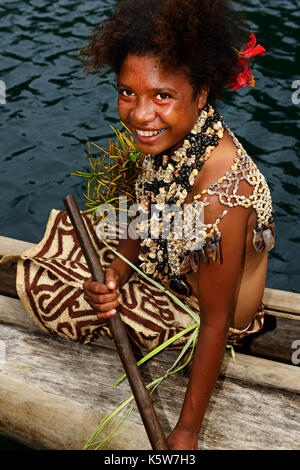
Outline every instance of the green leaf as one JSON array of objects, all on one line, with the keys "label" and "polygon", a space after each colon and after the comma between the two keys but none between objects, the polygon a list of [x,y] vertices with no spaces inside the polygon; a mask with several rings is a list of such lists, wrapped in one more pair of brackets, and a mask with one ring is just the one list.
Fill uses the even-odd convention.
[{"label": "green leaf", "polygon": [[[195,324],[183,330],[171,338],[166,341],[155,349],[153,350],[147,355],[137,362],[138,367],[139,366],[143,364],[165,349],[183,336],[191,331],[195,330],[198,326]],[[126,373],[124,373],[117,381],[113,383],[113,387],[117,385],[119,383],[125,378],[126,378]]]},{"label": "green leaf", "polygon": [[236,358],[235,351],[233,345],[229,344],[226,347],[226,348],[231,350],[231,355],[234,362],[236,365]]}]

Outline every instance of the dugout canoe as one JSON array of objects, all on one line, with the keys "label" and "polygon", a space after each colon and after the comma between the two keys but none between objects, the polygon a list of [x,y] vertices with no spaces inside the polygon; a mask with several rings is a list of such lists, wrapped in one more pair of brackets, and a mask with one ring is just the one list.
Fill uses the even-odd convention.
[{"label": "dugout canoe", "polygon": [[[112,388],[112,384],[122,373],[122,366],[112,341],[102,338],[87,346],[81,346],[66,340],[48,335],[40,330],[27,314],[17,296],[15,286],[16,265],[12,264],[0,267],[0,434],[14,439],[34,449],[78,450],[82,447],[103,417],[117,406],[121,400],[130,396],[130,388],[125,380],[116,388]],[[300,422],[299,418],[300,372],[297,363],[300,358],[300,314],[300,294],[270,289],[266,289],[264,297],[266,308],[266,327],[263,332],[246,341],[243,347],[236,349],[236,362],[226,353],[218,380],[206,414],[199,438],[199,449],[278,450],[298,450],[300,446]],[[152,397],[161,424],[166,436],[176,423],[188,381],[188,369],[165,380]],[[138,412],[136,410],[127,421],[124,434],[106,444],[106,450],[126,450],[151,449]],[[165,351],[142,368],[142,373],[146,383],[164,374],[177,357],[177,351]],[[20,254],[32,245],[25,242],[0,237],[0,257],[11,253]],[[136,350],[137,358],[144,352]]]}]

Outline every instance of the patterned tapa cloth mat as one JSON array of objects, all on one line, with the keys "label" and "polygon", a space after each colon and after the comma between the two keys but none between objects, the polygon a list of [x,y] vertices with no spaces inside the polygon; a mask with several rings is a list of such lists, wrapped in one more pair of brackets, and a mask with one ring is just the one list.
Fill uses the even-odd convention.
[{"label": "patterned tapa cloth mat", "polygon": [[[100,335],[111,336],[107,325],[101,325],[96,315],[83,297],[83,282],[91,277],[73,227],[65,211],[52,210],[43,240],[39,244],[28,250],[18,257],[17,280],[17,292],[25,308],[37,324],[45,331],[76,342],[80,344],[87,344],[97,339]],[[192,316],[176,304],[170,297],[134,272],[127,283],[121,289],[122,302],[120,311],[123,322],[127,325],[129,334],[134,341],[150,350],[155,348],[184,329],[194,324]],[[89,215],[83,214],[87,228],[104,269],[109,266],[115,255],[97,237]],[[260,311],[250,329],[243,336],[261,330],[263,323],[263,311]],[[198,311],[198,301],[194,295],[187,300],[190,307],[196,312]],[[183,336],[172,345],[178,347],[186,342],[188,336]],[[237,330],[231,330],[231,335],[234,342],[241,337]],[[115,250],[118,246],[118,240],[108,240],[109,245]],[[1,262],[16,260],[15,256],[6,256]]]}]

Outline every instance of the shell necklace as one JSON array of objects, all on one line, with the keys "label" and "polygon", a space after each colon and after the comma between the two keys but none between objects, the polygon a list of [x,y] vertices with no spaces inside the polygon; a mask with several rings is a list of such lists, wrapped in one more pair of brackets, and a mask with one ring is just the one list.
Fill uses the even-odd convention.
[{"label": "shell necklace", "polygon": [[[158,279],[179,297],[191,296],[191,289],[180,269],[181,257],[193,250],[191,239],[185,243],[181,240],[176,239],[176,233],[165,237],[164,225],[168,222],[173,225],[176,216],[175,211],[168,212],[167,218],[164,214],[163,207],[170,206],[180,209],[194,186],[195,180],[205,161],[210,157],[212,152],[224,135],[225,125],[222,116],[208,104],[202,110],[191,132],[185,139],[181,147],[171,154],[165,153],[154,155],[146,154],[143,164],[143,169],[136,182],[136,197],[140,210],[141,222],[136,225],[136,229],[141,239],[141,251],[139,257],[140,267],[146,274]],[[199,214],[199,208],[196,204],[204,204],[196,201],[192,205],[195,209],[194,214]],[[200,238],[193,241],[200,244],[197,249],[201,251],[202,247]],[[220,239],[214,240],[216,249],[219,245]],[[189,221],[194,224],[193,217],[192,214]],[[204,249],[201,254],[205,255]]]}]

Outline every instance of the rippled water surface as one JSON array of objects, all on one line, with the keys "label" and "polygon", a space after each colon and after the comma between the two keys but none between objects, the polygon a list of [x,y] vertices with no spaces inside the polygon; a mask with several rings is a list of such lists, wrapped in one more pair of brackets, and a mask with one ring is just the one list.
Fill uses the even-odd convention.
[{"label": "rippled water surface", "polygon": [[[0,79],[6,84],[6,104],[0,104],[0,134],[1,157],[0,188],[1,235],[36,242],[42,238],[50,209],[63,209],[62,198],[71,191],[79,201],[83,201],[82,192],[85,188],[80,180],[70,175],[75,169],[87,169],[84,153],[88,142],[105,143],[111,134],[110,125],[118,123],[114,78],[111,74],[85,79],[76,57],[79,49],[83,46],[91,28],[109,14],[115,2],[111,0],[33,0],[29,1],[2,1],[0,5]],[[253,69],[257,84],[254,90],[227,91],[219,110],[227,123],[240,140],[265,175],[270,185],[277,214],[277,245],[271,254],[267,286],[275,288],[300,292],[299,249],[300,244],[299,201],[299,114],[300,104],[292,103],[293,82],[300,79],[300,59],[296,36],[299,31],[300,2],[291,0],[273,1],[249,0],[238,4],[247,12],[253,31],[268,53],[257,58]]]}]

